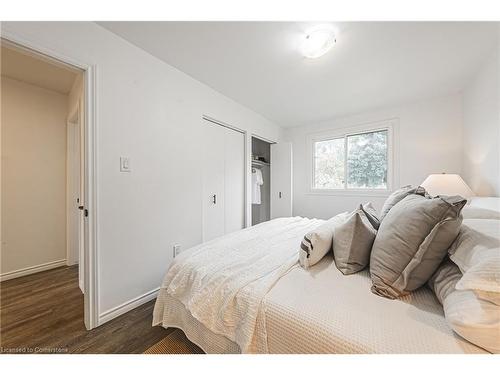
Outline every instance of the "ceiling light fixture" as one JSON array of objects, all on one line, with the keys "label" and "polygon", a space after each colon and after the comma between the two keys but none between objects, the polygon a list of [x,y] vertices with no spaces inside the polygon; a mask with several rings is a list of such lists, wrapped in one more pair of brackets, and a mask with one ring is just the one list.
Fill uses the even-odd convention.
[{"label": "ceiling light fixture", "polygon": [[306,57],[311,59],[320,57],[325,54],[333,47],[336,42],[335,32],[330,28],[325,26],[321,26],[313,29],[308,32],[305,36],[300,47],[302,54]]}]

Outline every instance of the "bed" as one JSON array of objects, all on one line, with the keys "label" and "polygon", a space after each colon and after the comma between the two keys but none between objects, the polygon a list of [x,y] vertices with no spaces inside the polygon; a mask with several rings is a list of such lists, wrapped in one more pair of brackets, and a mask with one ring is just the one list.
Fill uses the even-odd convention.
[{"label": "bed", "polygon": [[298,245],[305,232],[321,224],[323,220],[298,218],[284,218],[273,220],[198,246],[182,254],[172,264],[160,289],[154,310],[153,325],[181,328],[188,338],[207,353],[485,353],[487,352],[454,334],[445,321],[442,308],[431,290],[424,287],[401,299],[391,301],[370,292],[371,281],[367,270],[345,277],[336,267],[330,254],[319,263],[306,271],[298,265]]}]

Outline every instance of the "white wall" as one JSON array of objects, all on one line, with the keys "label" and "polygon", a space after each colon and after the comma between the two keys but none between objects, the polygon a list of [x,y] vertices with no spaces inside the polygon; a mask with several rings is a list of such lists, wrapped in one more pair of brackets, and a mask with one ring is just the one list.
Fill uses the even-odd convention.
[{"label": "white wall", "polygon": [[[77,60],[97,65],[98,79],[97,86],[98,192],[99,311],[102,315],[120,305],[157,288],[172,258],[172,246],[177,243],[184,249],[201,242],[202,195],[201,180],[202,144],[205,140],[201,137],[202,115],[207,115],[271,140],[279,140],[282,130],[266,119],[141,50],[94,23],[85,22],[71,23],[44,23],[2,23],[2,29]],[[132,173],[119,173],[119,156],[130,156]]]},{"label": "white wall", "polygon": [[66,134],[67,96],[26,83],[2,77],[1,83],[2,179],[1,209],[2,225],[1,275],[66,259]]},{"label": "white wall", "polygon": [[294,198],[293,214],[310,217],[329,218],[342,211],[352,211],[359,203],[371,201],[379,210],[386,197],[376,196],[344,196],[310,194],[310,178],[307,166],[311,161],[307,144],[307,135],[331,129],[350,127],[393,118],[399,119],[398,131],[399,135],[395,141],[399,149],[399,156],[395,166],[399,173],[399,182],[395,180],[395,186],[402,186],[408,184],[420,184],[429,174],[442,172],[453,173],[461,173],[462,138],[461,129],[462,118],[461,109],[461,94],[454,95],[405,105],[394,108],[380,110],[327,121],[317,124],[287,129],[285,137],[293,143],[293,180]]},{"label": "white wall", "polygon": [[500,63],[498,49],[480,69],[477,74],[466,87],[463,94],[463,129],[464,133],[463,176],[465,180],[474,192],[480,196],[500,196],[500,94],[499,90],[500,80],[499,67]]}]

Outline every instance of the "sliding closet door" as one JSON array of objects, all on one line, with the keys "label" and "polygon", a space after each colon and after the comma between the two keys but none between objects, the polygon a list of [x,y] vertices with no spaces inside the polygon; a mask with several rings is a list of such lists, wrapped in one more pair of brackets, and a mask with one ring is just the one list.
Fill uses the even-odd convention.
[{"label": "sliding closet door", "polygon": [[210,121],[204,120],[203,125],[204,155],[203,164],[203,242],[243,228],[245,215],[245,137],[243,133],[231,129],[214,123]]},{"label": "sliding closet door", "polygon": [[225,225],[224,194],[225,172],[225,128],[207,121],[203,121],[203,141],[204,145],[203,170],[203,232],[203,241],[208,241],[224,234],[225,230]]},{"label": "sliding closet door", "polygon": [[292,145],[288,142],[284,142],[271,145],[271,219],[282,217],[287,217],[292,216]]},{"label": "sliding closet door", "polygon": [[225,219],[225,234],[244,228],[245,216],[245,138],[243,133],[225,128]]}]

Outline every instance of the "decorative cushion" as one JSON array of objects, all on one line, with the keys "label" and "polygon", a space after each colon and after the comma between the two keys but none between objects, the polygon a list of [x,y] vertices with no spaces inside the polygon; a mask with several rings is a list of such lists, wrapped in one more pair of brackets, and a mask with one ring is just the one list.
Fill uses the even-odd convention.
[{"label": "decorative cushion", "polygon": [[380,221],[384,221],[383,220],[392,207],[402,200],[407,196],[411,194],[416,194],[424,196],[426,195],[426,189],[420,186],[414,187],[411,185],[407,185],[393,192],[386,200],[381,210],[380,217]]},{"label": "decorative cushion", "polygon": [[333,250],[335,263],[338,269],[344,274],[352,274],[360,271],[366,267],[369,263],[371,249],[376,235],[379,222],[376,216],[376,212],[370,203],[363,205],[349,214],[343,223],[335,227],[333,238]]},{"label": "decorative cushion", "polygon": [[334,228],[345,221],[348,213],[344,212],[330,219],[312,231],[308,232],[304,237],[301,243],[299,253],[299,262],[302,267],[306,269],[312,266],[321,260],[332,248],[332,241]]},{"label": "decorative cushion", "polygon": [[460,282],[462,275],[459,268],[452,262],[448,259],[440,265],[438,269],[429,281],[428,285],[435,293],[438,299],[443,305],[444,312],[447,322],[456,333],[465,339],[493,353],[500,353],[500,306],[483,299],[479,298],[470,290],[456,290],[456,284]]},{"label": "decorative cushion", "polygon": [[458,235],[462,219],[460,212],[467,200],[459,196],[447,197],[438,196],[433,198],[416,194],[410,194],[392,208],[382,222],[373,245],[370,261],[370,271],[373,285],[372,292],[391,299],[407,294],[425,284],[440,264],[446,255],[448,249]]}]

